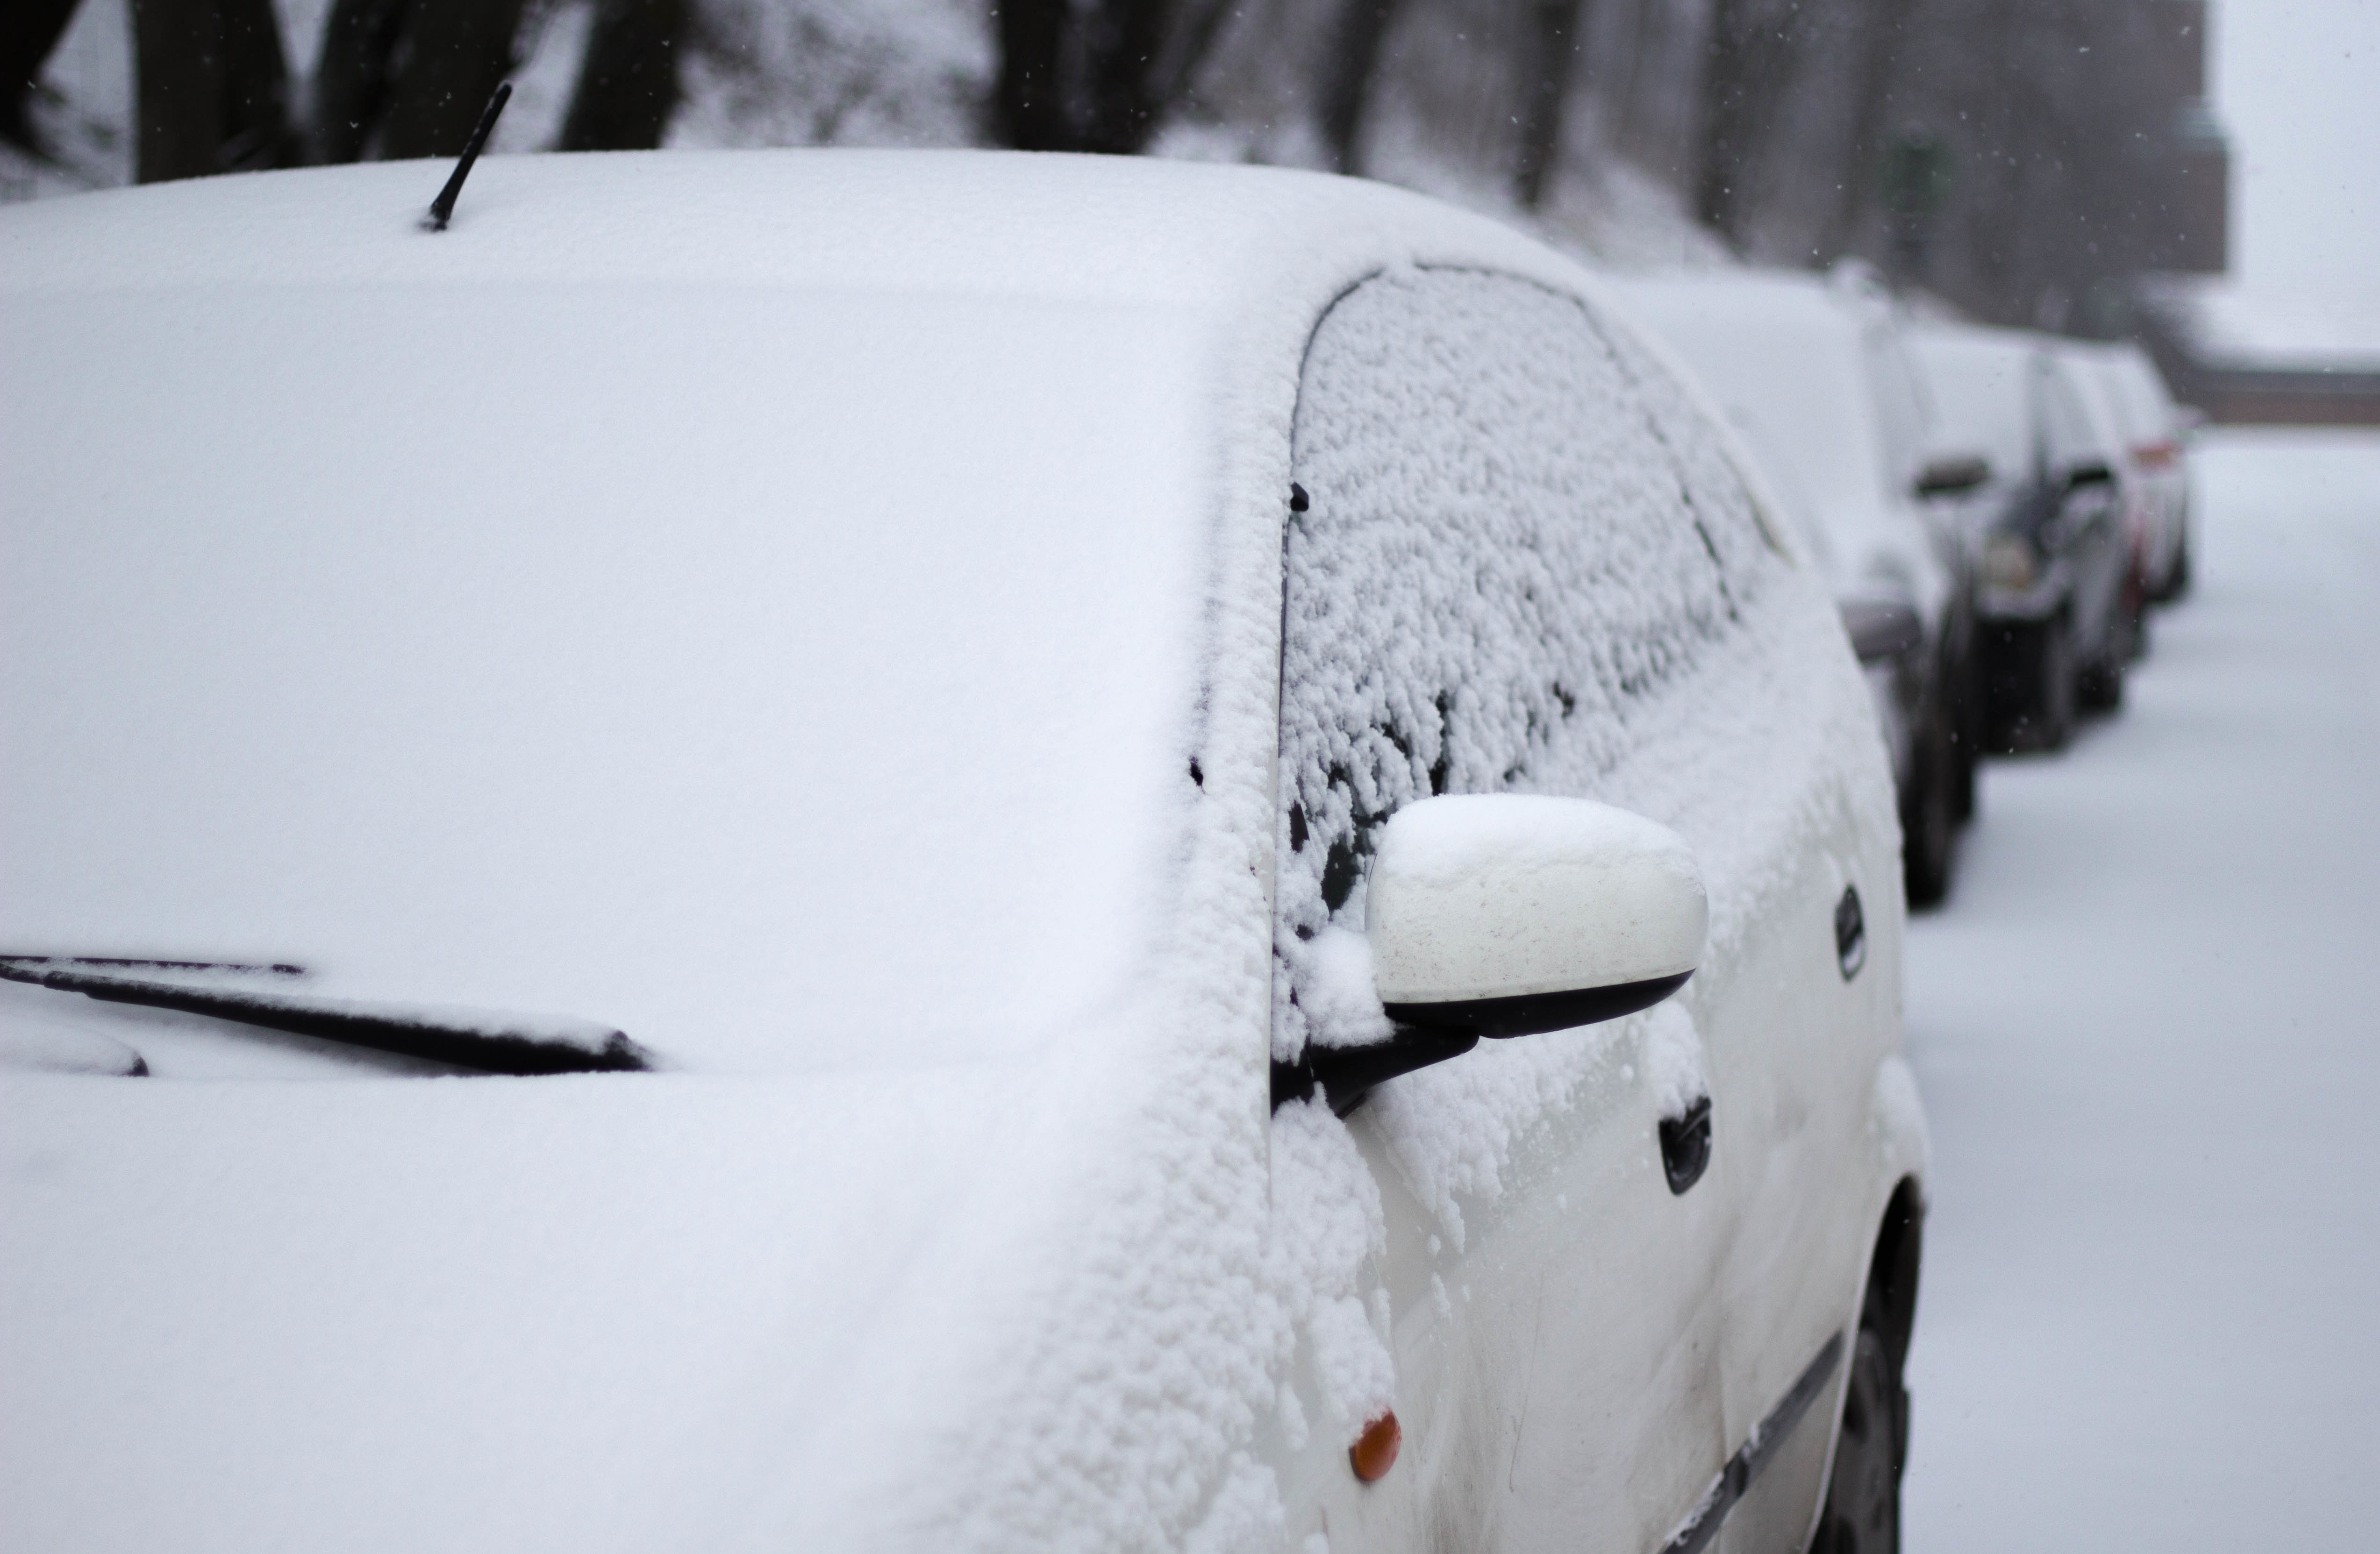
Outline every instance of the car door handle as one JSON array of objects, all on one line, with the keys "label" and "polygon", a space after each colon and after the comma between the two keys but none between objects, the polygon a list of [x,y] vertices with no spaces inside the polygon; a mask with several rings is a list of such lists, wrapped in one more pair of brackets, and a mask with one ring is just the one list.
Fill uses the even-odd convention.
[{"label": "car door handle", "polygon": [[1863,905],[1855,886],[1847,886],[1834,909],[1833,922],[1839,968],[1844,981],[1851,981],[1864,965],[1866,945]]},{"label": "car door handle", "polygon": [[1666,1179],[1673,1196],[1682,1196],[1700,1179],[1709,1161],[1712,1139],[1710,1098],[1706,1095],[1697,1098],[1679,1118],[1662,1117],[1658,1126]]}]

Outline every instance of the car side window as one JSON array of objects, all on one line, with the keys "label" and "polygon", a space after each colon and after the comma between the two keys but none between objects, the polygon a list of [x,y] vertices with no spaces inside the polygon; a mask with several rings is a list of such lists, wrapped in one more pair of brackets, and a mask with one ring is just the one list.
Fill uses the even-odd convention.
[{"label": "car side window", "polygon": [[1406,802],[1433,794],[1508,791],[1585,795],[1631,750],[1651,709],[1738,625],[1780,560],[1714,431],[1669,376],[1621,333],[1606,329],[1580,299],[1518,279],[1468,271],[1420,270],[1384,274],[1343,297],[1319,324],[1308,352],[1295,419],[1293,469],[1304,497],[1286,532],[1277,939],[1288,975],[1281,977],[1275,1050],[1292,1057],[1318,1022],[1330,1041],[1329,929],[1362,927],[1364,879],[1376,829]]},{"label": "car side window", "polygon": [[1873,331],[1866,343],[1869,384],[1880,429],[1886,486],[1896,493],[1905,490],[1915,476],[1933,411],[1921,379],[1897,339],[1887,331]]},{"label": "car side window", "polygon": [[2040,360],[2038,374],[2044,445],[2053,471],[2101,455],[2092,420],[2070,382],[2054,361],[2045,358]]}]

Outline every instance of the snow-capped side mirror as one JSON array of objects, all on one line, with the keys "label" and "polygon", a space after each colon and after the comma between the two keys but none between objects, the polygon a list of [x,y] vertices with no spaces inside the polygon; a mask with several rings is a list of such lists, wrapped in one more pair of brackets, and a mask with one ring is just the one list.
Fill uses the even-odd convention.
[{"label": "snow-capped side mirror", "polygon": [[1641,816],[1591,800],[1513,795],[1444,795],[1410,804],[1389,821],[1378,844],[1369,881],[1367,931],[1378,994],[1392,1023],[1503,1038],[1598,1022],[1649,1007],[1678,989],[1700,963],[1708,909],[1699,869],[1689,848],[1672,831]]},{"label": "snow-capped side mirror", "polygon": [[1677,991],[1699,964],[1706,931],[1707,904],[1698,868],[1684,842],[1664,826],[1624,810],[1589,800],[1511,795],[1428,797],[1400,809],[1381,832],[1369,878],[1366,936],[1376,990],[1392,1027],[1389,1039],[1357,1047],[1307,1047],[1297,1062],[1272,1064],[1272,1105],[1309,1098],[1319,1086],[1334,1111],[1344,1116],[1380,1082],[1465,1053],[1483,1038],[1510,1038],[1597,1023],[1647,1008]]},{"label": "snow-capped side mirror", "polygon": [[1919,472],[1913,483],[1913,492],[1920,499],[1957,495],[1987,484],[1993,475],[1988,460],[1977,454],[1938,455],[1929,460]]}]

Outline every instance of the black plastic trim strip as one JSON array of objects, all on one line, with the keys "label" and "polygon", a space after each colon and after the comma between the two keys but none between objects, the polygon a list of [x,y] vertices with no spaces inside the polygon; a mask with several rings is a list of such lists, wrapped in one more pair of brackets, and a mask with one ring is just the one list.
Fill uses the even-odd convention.
[{"label": "black plastic trim strip", "polygon": [[1271,1106],[1276,1111],[1287,1101],[1309,1099],[1318,1087],[1323,1090],[1334,1113],[1343,1117],[1359,1106],[1374,1087],[1389,1079],[1466,1053],[1478,1043],[1477,1034],[1401,1025],[1385,1042],[1353,1048],[1326,1048],[1310,1044],[1294,1065],[1274,1061],[1271,1071]]},{"label": "black plastic trim strip", "polygon": [[541,1036],[526,1022],[516,1031],[448,1023],[413,1014],[378,1013],[367,1006],[239,990],[214,989],[39,967],[59,964],[60,957],[0,957],[0,978],[108,1002],[210,1016],[258,1027],[498,1074],[533,1076],[594,1072],[647,1072],[655,1067],[654,1056],[623,1033],[613,1029],[599,1048],[591,1049]]},{"label": "black plastic trim strip", "polygon": [[1663,1547],[1660,1554],[1698,1554],[1713,1542],[1728,1512],[1744,1496],[1761,1471],[1780,1451],[1788,1436],[1824,1390],[1844,1352],[1843,1335],[1833,1333],[1783,1398],[1755,1427],[1745,1444],[1732,1456],[1693,1511]]},{"label": "black plastic trim strip", "polygon": [[1655,1005],[1677,991],[1694,975],[1691,970],[1672,976],[1587,989],[1447,1002],[1385,1004],[1388,1018],[1399,1024],[1467,1032],[1488,1038],[1504,1038],[1571,1028],[1620,1017]]}]

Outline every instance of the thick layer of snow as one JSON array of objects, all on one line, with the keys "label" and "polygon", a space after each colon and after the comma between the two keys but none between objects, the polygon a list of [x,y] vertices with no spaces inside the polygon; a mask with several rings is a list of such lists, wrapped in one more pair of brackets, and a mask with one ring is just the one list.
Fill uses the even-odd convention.
[{"label": "thick layer of snow", "polygon": [[1877,537],[1913,450],[1897,438],[1871,371],[1867,330],[1882,322],[1879,310],[1838,295],[1834,286],[1814,276],[1766,274],[1636,280],[1622,294],[1693,366],[1764,458],[1802,515],[1821,559],[1840,583],[1861,577],[1882,541]]},{"label": "thick layer of snow", "polygon": [[162,294],[54,295],[11,307],[0,329],[15,411],[0,439],[6,523],[6,791],[42,824],[13,831],[0,854],[0,940],[54,953],[297,961],[320,969],[320,994],[576,1014],[686,1062],[748,1068],[880,1060],[888,1042],[969,1051],[1047,1028],[1112,995],[1144,949],[1186,777],[1206,497],[1203,331],[1176,313],[929,296],[443,286],[286,291],[211,283]]},{"label": "thick layer of snow", "polygon": [[1280,894],[1281,977],[1274,1049],[1293,1058],[1305,1039],[1299,989],[1306,941],[1329,924],[1364,924],[1364,880],[1378,823],[1417,796],[1503,791],[1586,795],[1641,745],[1643,724],[1732,637],[1786,565],[1766,540],[1756,509],[1708,428],[1630,336],[1600,323],[1573,298],[1496,276],[1438,273],[1383,277],[1336,305],[1316,334],[1298,416],[1296,469],[1312,506],[1293,520],[1285,610]]},{"label": "thick layer of snow", "polygon": [[2195,592],[2158,619],[2155,654],[2133,673],[2120,718],[2085,729],[2066,757],[1993,767],[1954,903],[1910,933],[1910,1039],[1937,1142],[1922,1305],[1910,1370],[1915,1403],[1906,1500],[1912,1549],[2362,1548],[2371,1536],[2367,1487],[2379,1406],[2380,1055],[2372,945],[2380,941],[2380,441],[2368,434],[2226,431],[2206,436],[2197,455],[2204,506]]},{"label": "thick layer of snow", "polygon": [[1698,964],[1706,938],[1706,894],[1690,849],[1667,826],[1592,800],[1506,794],[1450,795],[1400,812],[1384,829],[1367,885],[1367,933],[1378,959],[1377,981],[1384,1002],[1422,1002],[1577,990],[1683,975]]},{"label": "thick layer of snow", "polygon": [[[1054,159],[785,154],[489,161],[449,235],[418,232],[422,164],[266,176],[53,202],[0,215],[11,332],[63,370],[61,311],[113,350],[144,329],[248,363],[271,341],[291,425],[330,437],[341,395],[385,412],[387,446],[342,430],[327,454],[285,435],[278,463],[76,428],[90,480],[151,491],[192,459],[235,483],[210,553],[167,507],[113,509],[53,468],[44,485],[94,528],[78,540],[39,504],[10,516],[72,560],[114,539],[119,565],[65,590],[128,635],[21,646],[116,674],[90,707],[28,701],[85,756],[209,747],[203,710],[270,737],[291,717],[336,722],[355,757],[415,663],[450,696],[398,698],[382,767],[343,767],[358,816],[441,719],[500,738],[476,752],[442,746],[417,820],[469,809],[474,753],[522,796],[554,707],[570,712],[550,790],[680,807],[675,822],[757,852],[723,899],[770,899],[777,848],[867,851],[854,817],[806,800],[793,776],[892,805],[956,794],[974,824],[925,808],[885,855],[913,870],[937,834],[997,869],[931,880],[919,910],[991,943],[1049,916],[962,921],[947,901],[1077,892],[1080,986],[930,1044],[887,1018],[771,1017],[870,1073],[259,1086],[29,1076],[0,1084],[8,1258],[0,1262],[1,1430],[0,1540],[16,1547],[449,1547],[464,1539],[598,1547],[1159,1548],[1276,1526],[1269,1442],[1344,1439],[1392,1392],[1386,1301],[1358,1275],[1381,1233],[1378,1195],[1345,1127],[1315,1107],[1267,1126],[1282,549],[1296,395],[1313,320],[1363,279],[1506,270],[1545,317],[1584,321],[1593,279],[1495,226],[1375,186],[1244,170]],[[1711,890],[1711,966],[1725,970],[1848,799],[1866,856],[1890,827],[1888,776],[1834,614],[1814,577],[1772,551],[1720,436],[1616,326],[1572,384],[1581,414],[1526,431],[1590,519],[1621,501],[1694,505],[1594,597],[1622,650],[1599,661],[1578,605],[1538,593],[1565,659],[1479,691],[1481,783],[1580,786],[1675,828]],[[478,837],[597,895],[506,927],[565,997],[525,987],[392,905],[381,920],[394,994],[577,1013],[672,1044],[581,978],[635,998],[783,994],[783,962],[715,951],[662,847],[580,868],[618,843],[523,807],[517,833],[476,817]],[[1637,1062],[1666,1105],[1701,1087],[1694,992],[1631,1022],[1512,1043],[1386,1087],[1380,1133],[1453,1237],[1512,1181],[1513,1153],[1602,1066]],[[322,796],[261,767],[146,839],[180,856],[221,845],[217,814],[371,930],[363,891],[289,848],[267,819],[342,850]],[[862,697],[943,735],[858,728],[932,767],[840,772],[771,699]],[[801,925],[870,965],[952,985],[975,950],[883,940],[850,913]],[[210,630],[135,614],[179,566],[243,606]],[[1121,785],[1078,814],[1047,806],[1037,730]],[[401,365],[401,406],[288,349],[328,339]],[[245,434],[266,386],[235,381],[166,419]],[[75,883],[91,928],[102,895],[143,918],[135,851],[93,837],[116,871]],[[1487,425],[1544,360],[1475,364],[1487,391],[1451,419]],[[474,864],[469,847],[424,822],[411,850],[370,843],[386,868]],[[668,738],[622,745],[589,712],[619,684]],[[368,476],[380,522],[312,530],[284,484],[349,516]],[[896,900],[899,880],[801,880],[821,902]],[[965,706],[981,661],[1027,680],[1002,707]],[[770,791],[737,754],[758,722],[789,774]],[[473,333],[502,319],[553,358],[516,364]],[[68,764],[171,800],[176,783],[87,758]],[[750,1028],[684,1021],[724,1067]],[[490,487],[518,503],[481,531],[457,516]],[[201,673],[212,661],[276,692],[247,702]],[[388,585],[471,641],[427,640]],[[1172,413],[1195,429],[1153,453],[1133,431]],[[662,938],[638,948],[601,910],[604,893]],[[272,659],[275,637],[336,647],[326,664]],[[990,383],[1030,388],[1015,404],[938,399]],[[364,532],[378,591],[337,565]],[[1040,629],[980,640],[965,627],[1031,616]],[[11,460],[57,457],[12,419]],[[796,536],[766,521],[796,497],[814,512]],[[755,581],[772,566],[797,577],[783,609]],[[800,480],[780,446],[810,450],[828,475]],[[19,822],[9,845],[38,860],[54,842]],[[1103,722],[1125,747],[1086,753],[1082,730]],[[455,674],[474,643],[503,671]],[[747,638],[799,659],[738,662]],[[158,682],[120,673],[141,642]],[[645,370],[607,391],[620,352]]]},{"label": "thick layer of snow", "polygon": [[1938,324],[1911,331],[1911,349],[1924,370],[1936,412],[1931,451],[1943,455],[1985,456],[1996,480],[2015,484],[2031,478],[2034,438],[2031,376],[2041,347],[2037,338],[2018,332]]}]

